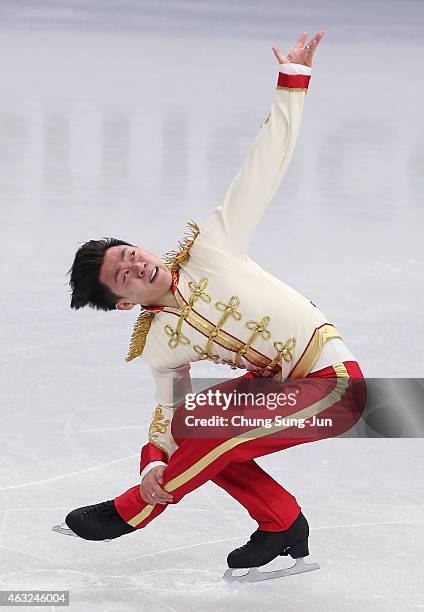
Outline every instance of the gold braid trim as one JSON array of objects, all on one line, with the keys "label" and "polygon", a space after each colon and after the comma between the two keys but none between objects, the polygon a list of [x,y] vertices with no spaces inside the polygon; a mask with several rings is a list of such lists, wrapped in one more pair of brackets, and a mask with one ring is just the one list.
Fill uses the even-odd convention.
[{"label": "gold braid trim", "polygon": [[152,441],[152,438],[155,434],[160,433],[162,434],[166,432],[167,427],[171,421],[169,419],[165,419],[162,410],[163,408],[159,403],[155,409],[151,423],[149,429],[149,440]]},{"label": "gold braid trim", "polygon": [[306,88],[297,88],[282,86],[277,86],[277,90],[281,90],[301,92],[308,92],[308,89]]},{"label": "gold braid trim", "polygon": [[165,419],[162,410],[162,406],[158,404],[154,412],[153,417],[149,429],[149,441],[155,446],[164,452],[169,459],[169,453],[157,440],[157,434],[164,434],[166,431],[170,423],[170,419]]},{"label": "gold braid trim", "polygon": [[163,258],[164,263],[172,272],[176,272],[179,268],[181,264],[189,260],[189,252],[195,240],[200,232],[200,228],[194,220],[187,221],[188,231],[185,236],[178,242],[178,250],[173,250],[166,253]]},{"label": "gold braid trim", "polygon": [[[162,259],[172,273],[177,272],[181,264],[185,262],[189,259],[189,252],[195,240],[200,232],[200,228],[194,220],[187,221],[188,231],[185,236],[178,242],[179,251],[168,251]],[[155,315],[155,313],[142,308],[140,313],[135,323],[127,356],[124,361],[128,362],[141,355],[144,349],[146,338]]]}]

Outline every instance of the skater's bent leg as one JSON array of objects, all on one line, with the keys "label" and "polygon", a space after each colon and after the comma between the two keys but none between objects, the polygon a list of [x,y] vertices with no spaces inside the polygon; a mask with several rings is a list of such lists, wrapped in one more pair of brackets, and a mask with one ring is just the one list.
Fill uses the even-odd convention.
[{"label": "skater's bent leg", "polygon": [[259,466],[256,461],[252,460],[241,463],[232,462],[211,480],[222,488],[241,504],[245,507],[249,514],[258,524],[260,530],[267,531],[281,531],[289,528],[300,513],[301,509],[295,498]]},{"label": "skater's bent leg", "polygon": [[[295,445],[316,440],[321,438],[308,438],[282,437],[271,435],[268,429],[261,427],[250,430],[249,435],[239,435],[229,439],[189,438],[183,439],[180,445],[171,457],[164,476],[163,489],[173,493],[173,502],[177,503],[186,494],[200,486],[205,482],[213,479],[232,462],[241,463]],[[341,408],[346,399],[350,397],[349,382],[350,372],[341,363],[339,368],[331,368],[333,380],[329,381],[330,386],[318,384],[308,385],[302,392],[302,405],[296,405],[296,411],[290,417],[332,414]],[[115,499],[115,506],[121,517],[133,527],[142,528],[167,507],[160,504],[152,505],[146,504],[141,498],[138,484]]]},{"label": "skater's bent leg", "polygon": [[[264,436],[256,439],[250,439],[242,438],[243,442],[239,442],[239,437],[225,440],[219,439],[185,439],[172,455],[164,475],[163,488],[173,494],[173,503],[178,503],[185,495],[208,481],[213,479],[232,462],[241,464],[254,458],[310,440],[289,440]],[[114,499],[115,506],[121,517],[133,527],[142,528],[163,511],[168,506],[163,504],[150,505],[143,501],[140,495],[138,484]],[[294,505],[289,514],[296,514],[297,504],[294,499]]]}]

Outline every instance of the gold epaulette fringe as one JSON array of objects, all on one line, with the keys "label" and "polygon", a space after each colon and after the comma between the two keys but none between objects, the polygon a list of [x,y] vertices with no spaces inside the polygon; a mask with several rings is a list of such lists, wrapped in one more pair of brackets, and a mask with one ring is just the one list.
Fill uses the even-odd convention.
[{"label": "gold epaulette fringe", "polygon": [[186,262],[189,258],[189,252],[195,240],[200,232],[200,228],[194,220],[187,222],[188,230],[183,238],[178,243],[178,250],[173,250],[166,253],[163,258],[165,265],[167,265],[172,272],[176,272],[179,268],[181,264]]},{"label": "gold epaulette fringe", "polygon": [[142,309],[136,321],[132,335],[128,354],[125,361],[128,362],[141,355],[143,351],[149,330],[155,315],[156,314]]},{"label": "gold epaulette fringe", "polygon": [[[177,272],[181,264],[189,260],[189,252],[195,240],[200,232],[200,228],[194,220],[187,221],[188,231],[185,236],[178,242],[178,250],[170,251],[166,253],[162,259],[172,273]],[[141,355],[143,351],[149,330],[156,313],[142,309],[134,326],[129,349],[128,354],[125,361],[128,362]]]}]

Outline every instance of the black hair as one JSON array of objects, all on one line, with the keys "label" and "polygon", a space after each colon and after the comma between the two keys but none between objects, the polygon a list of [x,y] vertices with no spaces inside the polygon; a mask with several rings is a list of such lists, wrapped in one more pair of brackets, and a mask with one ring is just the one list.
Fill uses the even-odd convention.
[{"label": "black hair", "polygon": [[104,238],[100,240],[91,240],[80,247],[76,253],[72,266],[68,272],[70,276],[69,284],[72,290],[70,307],[74,309],[79,309],[87,305],[92,308],[105,311],[114,310],[120,297],[112,292],[109,288],[99,281],[99,276],[104,257],[106,250],[111,247],[123,245],[134,246],[128,242],[112,238]]}]

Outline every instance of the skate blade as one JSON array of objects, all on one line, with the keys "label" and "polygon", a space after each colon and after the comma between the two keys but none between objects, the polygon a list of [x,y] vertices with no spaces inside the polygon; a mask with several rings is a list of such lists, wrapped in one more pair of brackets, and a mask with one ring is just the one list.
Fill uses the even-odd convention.
[{"label": "skate blade", "polygon": [[[65,535],[72,536],[82,539],[83,539],[75,533],[67,526],[66,522],[64,522],[59,525],[54,526],[52,527],[52,531]],[[100,541],[109,542],[112,540],[110,539],[105,539]]]},{"label": "skate blade", "polygon": [[234,575],[233,573],[234,569],[230,568],[224,573],[223,578],[229,582],[254,582],[266,580],[293,575],[316,570],[320,569],[319,563],[306,563],[303,558],[298,558],[292,567],[284,569],[272,571],[260,571],[256,568],[249,568],[246,574],[240,575]]},{"label": "skate blade", "polygon": [[75,533],[67,526],[66,522],[64,522],[60,524],[52,527],[52,531],[65,535],[79,537],[76,533]]}]

